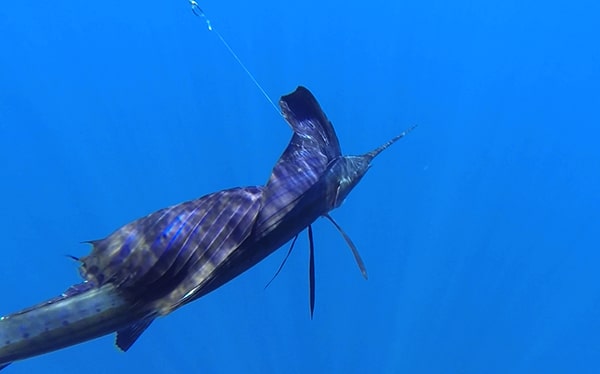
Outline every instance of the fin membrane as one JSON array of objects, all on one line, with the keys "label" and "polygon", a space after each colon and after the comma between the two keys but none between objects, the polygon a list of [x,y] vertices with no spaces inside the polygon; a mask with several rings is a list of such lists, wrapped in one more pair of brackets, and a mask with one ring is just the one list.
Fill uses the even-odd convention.
[{"label": "fin membrane", "polygon": [[312,227],[310,224],[308,227],[309,251],[309,294],[310,314],[310,318],[313,319],[315,304],[315,275],[314,252],[314,245]]}]

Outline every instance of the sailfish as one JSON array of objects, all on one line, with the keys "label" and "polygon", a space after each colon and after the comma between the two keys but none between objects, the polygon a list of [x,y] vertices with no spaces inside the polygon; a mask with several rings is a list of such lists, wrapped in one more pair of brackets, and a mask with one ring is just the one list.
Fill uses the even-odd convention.
[{"label": "sailfish", "polygon": [[340,205],[365,174],[376,156],[412,129],[407,130],[374,150],[360,156],[343,156],[333,126],[310,91],[299,86],[293,93],[281,97],[279,104],[284,118],[293,131],[292,138],[272,170],[266,185],[232,188],[216,192],[160,210],[122,226],[104,239],[90,241],[92,249],[88,256],[77,258],[82,282],[72,286],[59,296],[18,312],[0,317],[0,369],[14,362],[116,332],[116,346],[126,352],[156,318],[164,316],[220,287],[256,264],[289,241],[294,242],[299,233],[308,228],[310,251],[310,303],[311,317],[314,307],[314,249],[311,224],[321,216],[328,218],[342,234],[351,248],[364,276],[366,271],[354,244],[328,213]]}]

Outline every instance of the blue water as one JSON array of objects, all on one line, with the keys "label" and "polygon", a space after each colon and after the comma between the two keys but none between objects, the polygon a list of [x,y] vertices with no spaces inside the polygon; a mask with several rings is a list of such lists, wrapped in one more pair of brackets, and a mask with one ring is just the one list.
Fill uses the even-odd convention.
[{"label": "blue water", "polygon": [[[201,7],[274,99],[304,84],[314,93],[336,128],[344,152],[365,153],[414,123],[420,127],[383,154],[343,206],[333,214],[360,248],[371,278],[364,282],[338,232],[322,219],[316,223],[317,303],[314,320],[309,320],[307,245],[303,236],[281,274],[267,290],[263,289],[286,252],[280,251],[219,290],[154,323],[127,354],[117,352],[110,336],[12,365],[8,373],[600,373],[600,128],[600,6],[594,1],[502,2],[387,1],[353,2],[308,0],[300,2],[206,1]],[[0,316],[57,295],[78,280],[77,265],[63,255],[85,255],[90,249],[80,241],[101,238],[129,221],[163,207],[231,186],[263,184],[290,137],[289,129],[218,40],[191,11],[186,1],[109,2],[7,2],[0,7],[0,296]]]}]

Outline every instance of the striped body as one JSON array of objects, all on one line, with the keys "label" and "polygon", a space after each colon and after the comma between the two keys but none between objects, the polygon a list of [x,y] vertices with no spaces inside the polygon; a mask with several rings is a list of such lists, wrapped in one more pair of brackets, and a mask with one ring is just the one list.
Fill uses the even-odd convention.
[{"label": "striped body", "polygon": [[99,288],[94,287],[59,297],[11,315],[0,318],[0,367],[13,361],[37,355],[92,339],[112,332],[129,325],[141,317],[141,314],[135,311],[130,303],[117,291],[113,285],[107,285]]}]

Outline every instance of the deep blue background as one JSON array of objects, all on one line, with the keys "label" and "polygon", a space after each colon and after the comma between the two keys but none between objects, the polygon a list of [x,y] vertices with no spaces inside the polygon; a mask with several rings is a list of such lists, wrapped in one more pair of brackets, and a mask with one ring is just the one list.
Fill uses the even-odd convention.
[{"label": "deep blue background", "polygon": [[[201,4],[213,22],[274,99],[301,84],[311,89],[335,125],[344,152],[364,153],[416,122],[419,128],[382,155],[342,208],[333,213],[361,250],[371,278],[363,282],[342,239],[326,221],[316,222],[317,308],[313,322],[308,317],[306,238],[300,240],[285,269],[268,290],[262,290],[284,256],[284,249],[219,290],[155,323],[126,355],[114,350],[111,336],[12,365],[6,373],[318,373],[600,373],[600,131],[600,7],[596,1],[502,2],[390,1],[353,2],[308,0],[299,2],[208,1]],[[2,315],[54,296],[78,280],[76,265],[63,254],[85,255],[90,248],[78,242],[105,236],[121,225],[159,208],[228,187],[264,183],[291,133],[223,46],[184,1],[108,2],[8,2],[0,7],[0,305]]]}]

